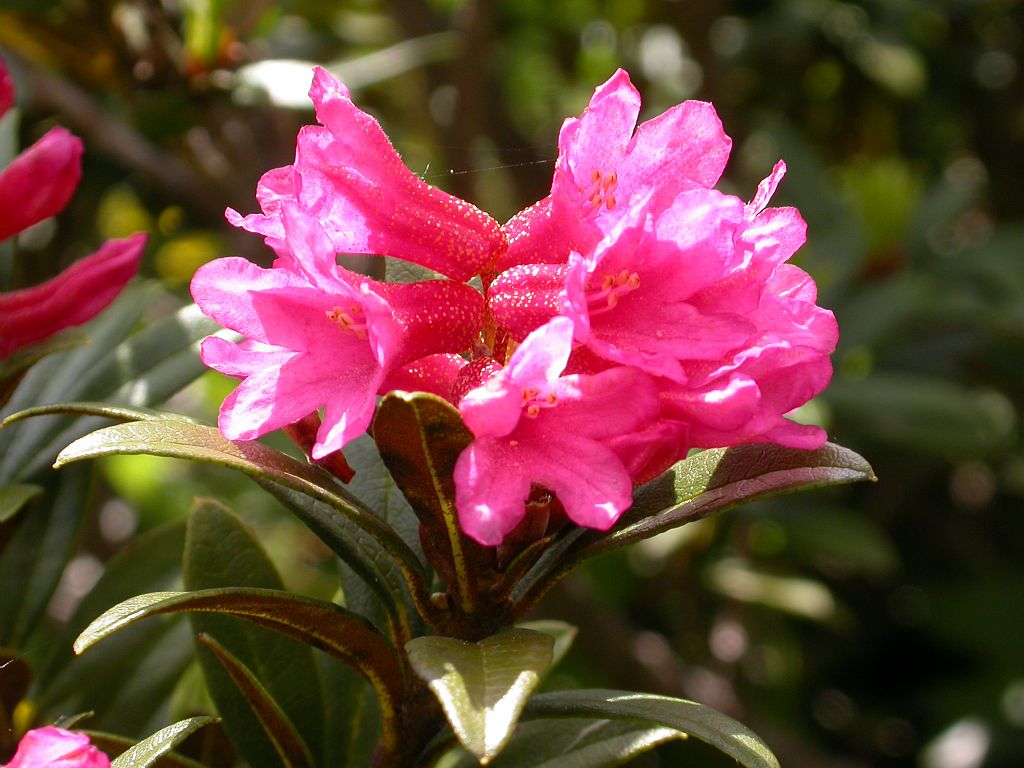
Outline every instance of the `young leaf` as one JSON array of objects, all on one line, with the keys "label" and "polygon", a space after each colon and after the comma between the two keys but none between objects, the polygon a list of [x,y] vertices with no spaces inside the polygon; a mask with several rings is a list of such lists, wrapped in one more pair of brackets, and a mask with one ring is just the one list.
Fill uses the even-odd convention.
[{"label": "young leaf", "polygon": [[286,768],[301,768],[314,766],[314,761],[307,746],[291,721],[286,714],[248,667],[210,636],[201,634],[198,640],[211,650],[249,703],[254,713],[269,737],[279,757]]},{"label": "young leaf", "polygon": [[[303,741],[320,755],[323,739],[323,693],[312,649],[289,637],[229,617],[207,614],[194,614],[189,617],[195,633],[212,637],[216,642],[199,645],[199,660],[207,687],[234,745],[252,766],[277,766],[275,733],[268,732],[262,716],[268,710],[258,708],[234,672],[240,666],[259,675],[258,687],[266,689],[266,698],[280,705],[289,729],[294,722]],[[284,584],[266,553],[248,527],[224,506],[210,499],[197,499],[189,515],[182,571],[185,588],[191,591],[229,587],[284,589]],[[282,737],[280,744],[295,744],[295,740]],[[289,749],[290,757],[299,754]]]},{"label": "young leaf", "polygon": [[436,557],[427,556],[451,586],[464,614],[476,611],[478,565],[490,557],[492,553],[464,536],[457,518],[453,472],[457,457],[473,438],[457,412],[450,404],[438,397],[421,393],[393,392],[384,397],[378,407],[372,431],[383,461],[419,519],[424,531],[423,539],[437,547]]},{"label": "young leaf", "polygon": [[211,723],[216,722],[217,718],[205,716],[200,716],[188,719],[162,729],[151,736],[120,754],[111,764],[111,768],[147,768],[155,763],[192,733]]},{"label": "young leaf", "polygon": [[747,768],[780,768],[778,761],[764,742],[754,733],[737,721],[709,707],[690,701],[657,695],[608,690],[577,690],[540,694],[531,698],[523,714],[523,719],[585,717],[636,722],[665,727],[691,735],[715,747]]},{"label": "young leaf", "polygon": [[[75,729],[88,735],[92,744],[106,754],[114,758],[128,751],[137,744],[136,740],[119,735],[92,729]],[[201,764],[174,752],[165,752],[150,764],[154,768],[207,768]],[[54,725],[70,729],[72,725],[66,725],[62,722],[55,722]]]},{"label": "young leaf", "polygon": [[522,708],[543,674],[551,665],[554,640],[547,634],[517,628],[505,631],[475,643],[439,636],[419,637],[405,645],[412,667],[436,695],[454,732],[463,746],[484,765],[499,753],[510,738]]}]

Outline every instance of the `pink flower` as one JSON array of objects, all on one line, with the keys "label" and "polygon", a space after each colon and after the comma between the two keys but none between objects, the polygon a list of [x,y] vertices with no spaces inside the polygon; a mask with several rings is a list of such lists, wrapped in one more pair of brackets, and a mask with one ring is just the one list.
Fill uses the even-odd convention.
[{"label": "pink flower", "polygon": [[565,120],[559,136],[559,151],[550,195],[511,219],[504,227],[510,246],[499,262],[499,272],[517,264],[564,263],[572,250],[584,252],[592,248],[608,229],[605,219],[614,218],[636,197],[649,197],[649,204],[657,209],[671,202],[683,190],[713,187],[722,174],[732,146],[711,103],[687,101],[636,127],[641,97],[621,68],[605,83],[598,87],[582,116]]},{"label": "pink flower", "polygon": [[573,321],[559,316],[529,335],[509,360],[509,365],[463,397],[459,405],[463,419],[476,438],[457,459],[454,476],[460,523],[468,535],[485,545],[497,545],[522,520],[532,483],[554,492],[570,518],[579,525],[606,530],[631,505],[632,478],[620,458],[606,443],[613,438],[643,429],[658,414],[658,400],[652,380],[639,370],[617,367],[592,375],[561,376],[571,352]]},{"label": "pink flower", "polygon": [[444,280],[410,284],[383,284],[336,267],[333,246],[318,222],[294,203],[285,201],[281,210],[283,242],[289,250],[275,269],[262,269],[241,258],[219,259],[199,269],[191,284],[192,295],[204,313],[247,337],[240,345],[212,336],[202,344],[202,360],[213,369],[244,380],[222,405],[218,424],[222,433],[230,439],[252,439],[296,421],[321,408],[326,409],[311,454],[317,460],[339,449],[366,430],[372,417],[376,395],[390,375],[423,358],[441,353],[462,351],[470,346],[482,322],[483,300],[479,293],[468,286]]},{"label": "pink flower", "polygon": [[263,213],[242,217],[230,208],[226,214],[233,224],[264,235],[269,245],[280,252],[284,237],[280,212],[283,200],[298,200],[322,225],[337,253],[390,255],[425,266],[460,281],[489,270],[507,243],[498,222],[471,204],[428,185],[412,173],[404,164],[376,120],[353,105],[348,89],[323,69],[316,68],[310,92],[321,126],[306,126],[298,136],[295,164],[266,173],[256,191]]},{"label": "pink flower", "polygon": [[[107,242],[98,252],[79,261],[54,278],[31,288],[0,294],[0,360],[17,350],[48,337],[65,328],[86,322],[105,308],[120,292],[137,271],[140,257],[146,241],[145,235],[138,234],[131,237]],[[0,174],[0,241],[59,212],[71,197],[80,177],[81,141],[58,126],[20,155]],[[13,98],[13,87],[7,70],[0,60],[0,115],[7,110]]]},{"label": "pink flower", "polygon": [[102,311],[120,292],[137,271],[140,257],[147,237],[140,233],[123,239],[107,241],[98,252],[77,262],[52,279],[30,288],[0,294],[0,360],[17,350],[48,337],[65,328],[84,323]]},{"label": "pink flower", "polygon": [[51,726],[29,731],[22,737],[13,760],[5,768],[109,768],[110,762],[106,755],[91,744],[87,735]]}]

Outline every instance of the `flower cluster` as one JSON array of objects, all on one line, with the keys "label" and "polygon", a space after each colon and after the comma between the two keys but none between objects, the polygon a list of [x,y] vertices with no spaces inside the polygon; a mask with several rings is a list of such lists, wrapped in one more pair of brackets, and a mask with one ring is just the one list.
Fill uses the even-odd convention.
[{"label": "flower cluster", "polygon": [[[219,428],[229,439],[251,439],[323,411],[311,456],[323,459],[368,429],[377,396],[398,388],[435,393],[456,405],[474,437],[455,465],[456,501],[463,530],[483,544],[496,545],[522,521],[532,488],[553,492],[573,523],[607,530],[631,503],[631,490],[686,455],[690,449],[770,441],[797,448],[815,448],[825,440],[823,431],[784,418],[827,385],[838,328],[831,313],[818,307],[813,279],[787,262],[805,240],[805,223],[796,209],[767,207],[786,167],[780,161],[749,203],[714,190],[732,147],[711,104],[688,101],[637,127],[640,97],[623,70],[597,89],[585,113],[564,122],[550,195],[501,225],[473,206],[425,183],[406,168],[376,121],[353,105],[347,88],[319,69],[310,88],[320,124],[300,131],[294,164],[265,173],[256,191],[262,212],[244,217],[229,209],[231,223],[262,235],[278,257],[270,270],[239,259],[220,259],[199,270],[192,283],[193,296],[206,314],[246,337],[239,345],[212,337],[202,347],[206,365],[243,381],[222,406]],[[407,284],[381,283],[342,269],[335,261],[338,253],[379,254],[403,259],[439,272],[443,279]],[[483,294],[464,281],[481,276]]]},{"label": "flower cluster", "polygon": [[[0,360],[31,344],[42,340],[65,328],[86,322],[106,307],[120,292],[136,272],[145,241],[145,235],[137,235],[107,242],[95,253],[79,261],[51,280],[30,288],[0,294]],[[81,176],[82,142],[63,127],[54,127],[0,172],[0,242],[60,212],[71,198]],[[13,84],[5,65],[0,60],[0,117],[12,106],[14,95]]]}]

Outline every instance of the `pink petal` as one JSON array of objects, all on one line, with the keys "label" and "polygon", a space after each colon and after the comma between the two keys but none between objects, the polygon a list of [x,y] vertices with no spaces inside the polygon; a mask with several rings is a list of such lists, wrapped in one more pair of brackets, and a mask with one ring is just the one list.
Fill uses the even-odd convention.
[{"label": "pink petal", "polygon": [[140,233],[124,239],[108,241],[95,253],[77,262],[49,281],[33,287],[0,295],[0,359],[20,348],[48,337],[60,330],[86,322],[108,306],[137,271],[146,236]]},{"label": "pink petal", "polygon": [[453,389],[461,371],[468,365],[466,359],[456,354],[446,353],[423,357],[406,366],[391,372],[380,388],[380,395],[396,390],[423,392],[436,395],[457,405],[457,400],[453,394]]},{"label": "pink petal", "polygon": [[0,116],[7,112],[12,105],[14,100],[14,88],[13,81],[2,59],[0,59]]},{"label": "pink petal", "polygon": [[573,245],[571,228],[566,227],[563,222],[552,214],[552,198],[548,196],[518,213],[502,227],[508,242],[508,248],[499,258],[496,269],[499,273],[519,264],[557,264],[564,263]]},{"label": "pink petal", "polygon": [[92,745],[87,735],[51,726],[29,731],[23,736],[13,759],[5,768],[109,768],[109,759],[105,754]]},{"label": "pink petal", "polygon": [[310,92],[323,128],[309,127],[300,132],[295,167],[301,181],[298,190],[301,201],[322,221],[338,252],[392,255],[421,264],[461,281],[487,270],[507,245],[498,222],[469,203],[426,184],[406,168],[376,120],[353,105],[347,88],[324,70],[317,67]]},{"label": "pink petal", "polygon": [[80,158],[83,150],[82,142],[63,127],[54,127],[38,141],[18,156],[0,175],[0,241],[58,213],[69,201],[81,176]]},{"label": "pink petal", "polygon": [[760,213],[766,208],[769,201],[773,195],[787,170],[786,164],[783,160],[779,160],[774,167],[770,175],[760,182],[756,193],[754,197],[747,206],[748,216],[753,217]]},{"label": "pink petal", "polygon": [[690,185],[709,188],[718,183],[727,163],[732,145],[712,104],[698,101],[687,101],[671,108],[659,116],[640,125],[628,150],[631,163],[625,166],[621,175],[621,183],[625,185],[664,184],[666,188],[675,191]]},{"label": "pink petal", "polygon": [[[501,543],[502,539],[518,525],[525,512],[525,502],[530,492],[530,477],[528,472],[522,471],[518,449],[510,451],[506,442],[495,438],[484,438],[476,440],[459,455],[453,475],[456,488],[456,502],[460,525],[466,534],[485,546],[495,546]],[[498,471],[503,465],[507,471]]]},{"label": "pink petal", "polygon": [[402,360],[406,362],[433,354],[445,352],[458,352],[469,350],[478,339],[484,316],[484,300],[480,292],[468,285],[446,280],[434,280],[415,283],[400,284],[371,281],[367,284],[386,301],[390,318],[403,335]]},{"label": "pink petal", "polygon": [[497,324],[507,329],[515,339],[520,340],[561,312],[561,295],[566,279],[566,269],[565,265],[543,264],[524,264],[510,269],[502,273],[492,282],[488,292],[489,307]]}]

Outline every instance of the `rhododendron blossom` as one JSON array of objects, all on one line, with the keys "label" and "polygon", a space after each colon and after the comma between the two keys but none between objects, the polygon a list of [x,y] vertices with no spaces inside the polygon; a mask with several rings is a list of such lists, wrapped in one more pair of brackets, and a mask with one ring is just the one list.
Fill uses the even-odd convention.
[{"label": "rhododendron blossom", "polygon": [[[95,253],[77,262],[49,281],[29,288],[0,294],[0,359],[69,327],[86,322],[108,306],[136,273],[146,238],[142,233],[107,242]],[[11,162],[0,174],[0,242],[56,214],[67,204],[81,176],[82,142],[64,128],[55,127]],[[13,99],[13,86],[4,64],[0,59],[0,116],[10,107]]]},{"label": "rhododendron blossom", "polygon": [[521,521],[533,482],[555,493],[571,520],[584,526],[607,530],[631,503],[632,479],[619,458],[603,441],[641,429],[658,414],[658,399],[652,380],[637,369],[618,367],[593,375],[561,376],[571,351],[573,328],[570,319],[559,316],[529,335],[501,370],[461,399],[458,409],[476,439],[462,452],[455,467],[456,497],[461,525],[468,534],[485,545],[496,545]]},{"label": "rhododendron blossom", "polygon": [[200,268],[190,286],[199,308],[225,326],[247,337],[240,345],[214,336],[203,341],[202,360],[212,368],[244,380],[221,407],[219,427],[230,439],[251,439],[288,425],[321,408],[326,410],[311,454],[316,460],[338,450],[367,429],[373,414],[376,396],[388,375],[426,356],[467,348],[482,320],[483,298],[472,288],[446,280],[402,285],[380,283],[335,266],[333,246],[316,220],[293,202],[283,205],[282,228],[290,249],[285,267],[262,269],[240,258],[222,258]]},{"label": "rhododendron blossom", "polygon": [[2,768],[109,768],[110,762],[108,757],[91,743],[89,737],[85,734],[68,731],[57,727],[50,726],[29,731],[22,737],[12,761]]},{"label": "rhododendron blossom", "polygon": [[416,263],[461,281],[488,269],[507,245],[498,222],[474,206],[427,184],[412,173],[404,164],[376,120],[353,105],[348,89],[323,69],[316,68],[310,93],[321,126],[307,126],[298,135],[295,164],[268,172],[260,182],[257,194],[263,213],[243,217],[229,209],[230,222],[266,236],[269,245],[279,250],[284,236],[280,213],[282,200],[295,199],[317,217],[338,253],[389,255]]},{"label": "rhododendron blossom", "polygon": [[[805,241],[805,223],[796,209],[767,207],[786,169],[780,161],[750,202],[714,190],[732,148],[712,105],[690,100],[637,127],[640,97],[622,70],[597,89],[584,114],[563,124],[550,194],[499,228],[489,215],[418,180],[403,164],[376,121],[353,105],[348,90],[322,70],[316,70],[311,91],[320,124],[300,131],[294,164],[265,174],[256,193],[263,213],[243,217],[229,210],[231,222],[263,235],[279,257],[269,271],[234,258],[204,266],[193,281],[193,296],[206,313],[247,337],[240,345],[214,338],[203,344],[203,359],[213,368],[244,380],[221,409],[220,428],[228,438],[253,438],[324,410],[313,458],[338,450],[370,424],[377,396],[398,388],[429,392],[451,401],[474,437],[455,465],[456,506],[463,530],[482,544],[497,545],[523,521],[531,494],[551,492],[575,524],[605,530],[631,505],[633,487],[655,476],[694,448],[769,441],[810,449],[825,441],[824,431],[785,418],[828,384],[837,331],[833,315],[816,305],[816,288],[808,275],[787,262]],[[407,285],[379,283],[338,268],[335,253],[379,253],[413,261],[454,279]],[[482,276],[485,296],[460,281]]]}]

